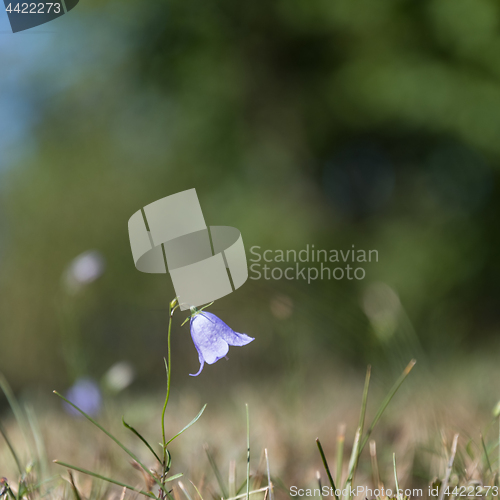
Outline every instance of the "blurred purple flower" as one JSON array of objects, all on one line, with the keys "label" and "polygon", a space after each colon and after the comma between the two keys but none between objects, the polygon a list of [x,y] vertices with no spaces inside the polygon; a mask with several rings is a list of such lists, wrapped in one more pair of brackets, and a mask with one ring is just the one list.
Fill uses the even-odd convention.
[{"label": "blurred purple flower", "polygon": [[[66,397],[69,401],[86,413],[92,416],[96,415],[100,410],[102,401],[101,392],[97,383],[93,380],[89,378],[80,378],[75,383],[67,392]],[[81,414],[74,408],[66,403],[64,405],[67,412],[74,416],[81,416]]]},{"label": "blurred purple flower", "polygon": [[198,376],[204,367],[204,363],[213,364],[220,359],[226,356],[229,350],[229,345],[236,346],[243,346],[254,340],[254,338],[235,332],[219,318],[213,314],[208,312],[197,312],[191,318],[190,323],[191,335],[199,356],[200,368],[196,374],[189,374],[192,376]]}]

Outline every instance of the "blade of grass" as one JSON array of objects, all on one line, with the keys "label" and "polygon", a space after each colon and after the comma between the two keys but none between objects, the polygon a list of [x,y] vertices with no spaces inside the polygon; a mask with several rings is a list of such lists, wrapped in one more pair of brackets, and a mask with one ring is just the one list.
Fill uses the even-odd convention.
[{"label": "blade of grass", "polygon": [[184,485],[180,480],[178,483],[179,488],[181,489],[185,496],[186,496],[187,500],[193,500],[191,496],[187,490]]},{"label": "blade of grass", "polygon": [[318,489],[319,487],[320,496],[319,494],[321,500],[323,500],[322,489],[321,475],[319,471],[317,469],[316,473],[316,477],[318,484]]},{"label": "blade of grass", "polygon": [[190,481],[197,493],[201,500],[204,500],[197,486],[190,480]]},{"label": "blade of grass", "polygon": [[381,489],[381,485],[378,464],[376,450],[376,444],[374,440],[371,440],[369,444],[372,469],[373,480],[374,484],[375,487]]},{"label": "blade of grass", "polygon": [[241,485],[237,490],[236,492],[236,496],[239,496],[242,491],[246,488],[247,483],[247,479],[245,477],[245,479]]},{"label": "blade of grass", "polygon": [[254,475],[253,480],[250,485],[250,490],[255,490],[261,488],[261,484],[264,478],[264,476],[263,472],[261,472],[264,466],[265,462],[265,454],[263,450],[261,456],[261,457],[256,468],[256,471]]},{"label": "blade of grass", "polygon": [[28,488],[24,477],[21,477],[18,484],[18,487],[16,495],[17,500],[21,500],[22,499],[26,496],[28,492]]},{"label": "blade of grass", "polygon": [[359,447],[361,435],[362,435],[364,426],[366,411],[371,371],[371,366],[368,365],[365,379],[360,416],[357,430],[354,441],[348,469],[348,473],[345,486],[346,489],[351,485],[354,479],[360,453]]},{"label": "blade of grass", "polygon": [[328,463],[321,444],[319,438],[317,438],[316,441],[321,458],[330,483],[330,485],[334,492],[335,498],[337,500],[339,500],[338,496],[337,496],[335,484],[332,477]]},{"label": "blade of grass", "polygon": [[81,500],[81,497],[78,491],[74,481],[73,474],[68,469],[68,472],[70,479],[71,486],[76,499],[77,500]]},{"label": "blade of grass", "polygon": [[270,466],[267,447],[266,449],[265,447],[265,454],[267,469],[268,486],[269,490],[269,500],[274,500],[274,494],[270,471]]},{"label": "blade of grass", "polygon": [[126,423],[123,416],[122,417],[122,422],[125,428],[126,428],[136,435],[146,446],[151,452],[155,457],[160,464],[160,465],[164,464],[148,442],[147,441],[135,428]]},{"label": "blade of grass", "polygon": [[195,418],[189,423],[180,431],[169,440],[166,444],[167,445],[169,444],[175,439],[188,429],[195,423],[197,422],[200,417],[201,417],[207,406],[207,404],[205,404],[201,410]]},{"label": "blade of grass", "polygon": [[399,388],[407,377],[411,371],[417,360],[411,360],[401,375],[391,389],[379,408],[365,436],[361,442],[359,449],[359,453],[361,453],[369,439],[370,436],[384,412],[387,407]]},{"label": "blade of grass", "polygon": [[132,459],[136,461],[147,474],[151,476],[157,485],[163,490],[165,494],[169,494],[167,490],[164,486],[152,472],[143,464],[141,462],[136,455],[132,452],[115,437],[105,429],[90,416],[67,399],[56,391],[53,391],[54,393],[74,408],[111,439],[127,453]]},{"label": "blade of grass", "polygon": [[38,464],[39,474],[38,479],[43,480],[48,474],[48,463],[45,446],[39,424],[34,410],[31,406],[25,405],[25,411],[34,441],[37,452],[38,460]]},{"label": "blade of grass", "polygon": [[231,460],[229,464],[228,484],[229,486],[229,496],[232,497],[236,496],[236,464],[235,460]]},{"label": "blade of grass", "polygon": [[393,453],[393,463],[395,480],[395,484],[396,490],[397,500],[402,500],[400,493],[398,479],[397,475],[396,460],[396,455],[397,454]]},{"label": "blade of grass", "polygon": [[342,484],[342,474],[343,458],[343,454],[345,439],[345,432],[346,428],[345,424],[341,424],[338,429],[337,440],[337,455],[336,480],[336,484]]},{"label": "blade of grass", "polygon": [[13,446],[8,437],[6,431],[0,421],[0,433],[3,437],[13,457],[17,467],[20,474],[20,475],[24,474],[22,469],[21,464]]},{"label": "blade of grass", "polygon": [[183,473],[178,473],[174,475],[166,478],[165,481],[166,482],[170,482],[181,477],[183,477]]},{"label": "blade of grass", "polygon": [[210,464],[215,475],[220,489],[224,498],[229,498],[229,496],[225,486],[221,475],[216,463],[209,450],[208,445],[205,445],[204,447]]},{"label": "blade of grass", "polygon": [[1,478],[0,481],[0,485],[2,488],[2,496],[4,497],[6,493],[12,500],[17,500],[15,495],[14,494],[7,481],[6,478]]},{"label": "blade of grass", "polygon": [[484,439],[484,438],[481,432],[480,437],[482,445],[482,446],[486,460],[486,462],[491,474],[493,475],[493,472],[491,464],[489,458],[488,453]]},{"label": "blade of grass", "polygon": [[74,466],[58,460],[54,460],[53,463],[60,465],[69,469],[75,470],[79,472],[108,482],[122,487],[127,488],[127,489],[152,498],[157,498],[152,494],[121,482],[98,474],[91,471]]},{"label": "blade of grass", "polygon": [[[268,489],[268,487],[266,486],[259,489],[250,491],[249,492],[248,494],[251,495],[259,493],[266,492]],[[246,497],[248,493],[244,493],[228,499],[226,500],[238,500]]]},{"label": "blade of grass", "polygon": [[358,462],[359,454],[360,454],[359,449],[360,439],[361,433],[359,427],[356,432],[353,444],[353,448],[350,459],[348,467],[348,473],[345,485],[344,484],[344,489],[348,491],[353,481]]},{"label": "blade of grass", "polygon": [[366,412],[367,402],[371,372],[371,367],[372,366],[368,365],[366,374],[364,387],[362,399],[362,405],[361,409],[359,422],[358,427],[362,434],[363,432]]},{"label": "blade of grass", "polygon": [[441,429],[440,432],[442,444],[446,460],[448,462],[450,457],[448,452],[448,448],[446,436],[444,429]]},{"label": "blade of grass", "polygon": [[439,500],[443,500],[444,498],[445,492],[448,486],[449,481],[451,474],[456,453],[459,435],[457,432],[454,437],[452,444],[451,451],[449,458],[445,475],[443,482],[441,486],[441,490]]},{"label": "blade of grass", "polygon": [[0,374],[0,387],[4,393],[7,399],[8,403],[11,408],[15,418],[20,428],[25,442],[30,452],[31,456],[36,456],[30,439],[28,439],[28,426],[25,418],[21,408],[15,397],[13,392],[11,388],[3,374]]}]

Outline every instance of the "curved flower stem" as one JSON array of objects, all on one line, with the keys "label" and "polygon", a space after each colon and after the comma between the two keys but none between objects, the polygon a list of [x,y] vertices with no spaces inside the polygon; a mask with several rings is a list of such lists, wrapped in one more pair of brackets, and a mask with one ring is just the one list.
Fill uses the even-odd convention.
[{"label": "curved flower stem", "polygon": [[179,307],[176,297],[169,305],[169,323],[168,327],[167,350],[167,355],[168,361],[165,359],[167,375],[167,391],[162,413],[162,428],[163,450],[163,465],[162,484],[165,484],[167,469],[167,446],[165,432],[165,413],[169,399],[171,383],[171,331],[173,312]]}]

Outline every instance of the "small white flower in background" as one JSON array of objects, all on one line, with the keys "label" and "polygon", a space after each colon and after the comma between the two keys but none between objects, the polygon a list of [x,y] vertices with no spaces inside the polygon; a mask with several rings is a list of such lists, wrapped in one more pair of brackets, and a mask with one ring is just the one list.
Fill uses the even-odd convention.
[{"label": "small white flower in background", "polygon": [[496,418],[500,416],[500,400],[496,405],[494,409],[493,410],[493,416]]},{"label": "small white flower in background", "polygon": [[107,371],[103,377],[103,385],[109,390],[116,393],[120,392],[129,386],[135,379],[135,371],[132,365],[124,360],[115,364]]},{"label": "small white flower in background", "polygon": [[99,251],[95,250],[90,250],[79,255],[70,262],[63,276],[63,282],[68,292],[73,294],[77,293],[80,289],[96,280],[104,273],[105,267],[105,259]]}]

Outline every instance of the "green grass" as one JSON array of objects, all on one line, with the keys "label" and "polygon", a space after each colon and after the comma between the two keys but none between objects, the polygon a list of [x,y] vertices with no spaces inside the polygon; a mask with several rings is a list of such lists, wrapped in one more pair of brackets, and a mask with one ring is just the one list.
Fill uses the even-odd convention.
[{"label": "green grass", "polygon": [[[83,419],[72,418],[55,408],[46,407],[38,413],[17,402],[5,380],[0,381],[1,387],[9,402],[11,412],[0,420],[0,475],[5,477],[0,485],[1,500],[35,500],[45,498],[92,500],[148,497],[161,498],[168,496],[175,500],[249,499],[254,500],[271,500],[288,497],[292,486],[313,490],[325,485],[340,490],[359,487],[392,489],[392,498],[403,500],[408,496],[404,490],[422,488],[424,497],[429,498],[429,485],[434,488],[436,500],[460,500],[460,491],[475,494],[466,498],[494,500],[498,486],[500,458],[498,414],[481,414],[482,419],[467,427],[464,420],[459,433],[452,417],[459,407],[474,407],[474,390],[464,390],[456,407],[447,408],[450,427],[435,427],[435,410],[445,401],[430,397],[426,387],[417,387],[399,394],[413,367],[412,361],[383,396],[380,378],[372,391],[370,386],[377,374],[368,369],[362,386],[353,380],[333,391],[327,384],[301,395],[300,405],[277,403],[279,392],[231,394],[232,407],[215,404],[214,412],[199,412],[187,426],[180,424],[198,403],[177,394],[171,403],[169,416],[165,422],[166,433],[173,436],[168,442],[168,477],[162,478],[161,444],[144,436],[154,435],[161,410],[154,395],[129,400],[130,422],[125,428],[119,419],[122,403],[109,401],[103,414],[97,420],[85,414]],[[324,389],[331,392],[331,400],[327,405],[321,398]],[[346,500],[350,496],[338,491],[336,500]],[[355,395],[359,398],[356,418]],[[404,491],[397,493],[395,483]]]}]

